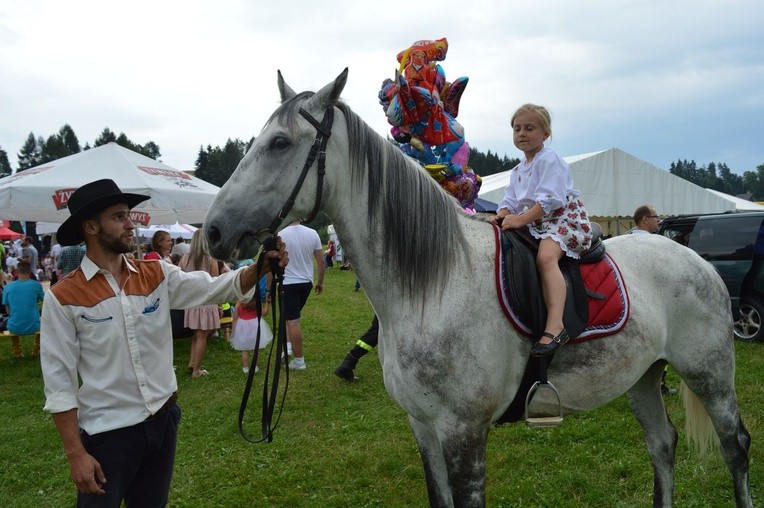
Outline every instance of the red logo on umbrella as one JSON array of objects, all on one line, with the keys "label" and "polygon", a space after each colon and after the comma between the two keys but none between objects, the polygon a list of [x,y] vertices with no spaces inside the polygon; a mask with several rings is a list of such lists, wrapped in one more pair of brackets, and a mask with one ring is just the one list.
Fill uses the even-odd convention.
[{"label": "red logo on umbrella", "polygon": [[77,188],[69,188],[65,189],[61,189],[54,191],[54,195],[51,197],[57,210],[62,210],[66,208],[68,203],[68,200],[71,195]]},{"label": "red logo on umbrella", "polygon": [[144,212],[141,212],[133,210],[129,212],[129,217],[132,222],[145,226],[148,226],[150,219],[150,215]]}]

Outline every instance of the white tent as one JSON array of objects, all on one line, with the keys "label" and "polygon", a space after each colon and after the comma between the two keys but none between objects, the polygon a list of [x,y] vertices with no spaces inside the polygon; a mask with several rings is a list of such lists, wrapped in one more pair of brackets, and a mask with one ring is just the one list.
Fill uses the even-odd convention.
[{"label": "white tent", "polygon": [[175,224],[154,224],[146,228],[137,228],[136,234],[141,237],[146,238],[152,238],[157,231],[165,231],[169,233],[174,240],[179,237],[187,240],[192,238],[193,234],[198,228],[187,224],[181,224],[176,222]]},{"label": "white tent", "polygon": [[130,216],[138,224],[202,223],[208,209],[219,191],[218,187],[195,177],[113,143],[104,145],[28,169],[10,176],[0,179],[0,219],[61,223],[70,215],[66,206],[69,197],[77,188],[89,182],[104,178],[112,178],[122,191],[148,195],[152,198],[138,205]]},{"label": "white tent", "polygon": [[[638,206],[648,204],[653,205],[661,216],[698,213],[718,213],[736,210],[733,202],[635,157],[617,148],[563,158],[571,167],[574,184],[582,193],[583,200],[591,216],[598,218],[630,218]],[[479,197],[498,203],[503,199],[504,189],[509,181],[509,171],[484,177]]]},{"label": "white tent", "polygon": [[764,210],[764,206],[747,200],[743,199],[718,191],[711,189],[705,189],[709,192],[719,196],[733,203],[738,211],[757,211]]}]

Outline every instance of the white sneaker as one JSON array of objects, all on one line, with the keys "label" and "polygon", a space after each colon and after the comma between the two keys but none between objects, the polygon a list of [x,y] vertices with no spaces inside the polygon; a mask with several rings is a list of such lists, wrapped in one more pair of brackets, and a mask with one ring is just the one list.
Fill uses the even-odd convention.
[{"label": "white sneaker", "polygon": [[249,372],[249,368],[245,367],[242,367],[242,371],[244,374],[248,374]]},{"label": "white sneaker", "polygon": [[303,361],[299,363],[298,364],[296,359],[290,362],[288,366],[290,370],[306,370],[307,364]]}]

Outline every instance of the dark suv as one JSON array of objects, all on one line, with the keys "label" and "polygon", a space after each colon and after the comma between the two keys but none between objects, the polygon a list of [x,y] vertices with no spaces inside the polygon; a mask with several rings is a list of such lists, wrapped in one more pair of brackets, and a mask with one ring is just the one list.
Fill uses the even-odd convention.
[{"label": "dark suv", "polygon": [[764,327],[762,323],[764,316],[764,211],[704,215],[692,215],[672,217],[663,220],[658,232],[692,249],[712,264],[721,276],[729,291],[734,321],[734,334],[737,339],[756,341],[764,341]]}]

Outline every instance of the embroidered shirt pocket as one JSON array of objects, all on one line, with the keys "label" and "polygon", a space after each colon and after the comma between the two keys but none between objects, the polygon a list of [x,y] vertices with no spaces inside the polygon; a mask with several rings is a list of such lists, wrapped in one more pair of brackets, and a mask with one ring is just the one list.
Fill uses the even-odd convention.
[{"label": "embroidered shirt pocket", "polygon": [[143,314],[147,314],[155,312],[159,307],[160,298],[157,298],[151,305],[147,306],[143,309]]}]

